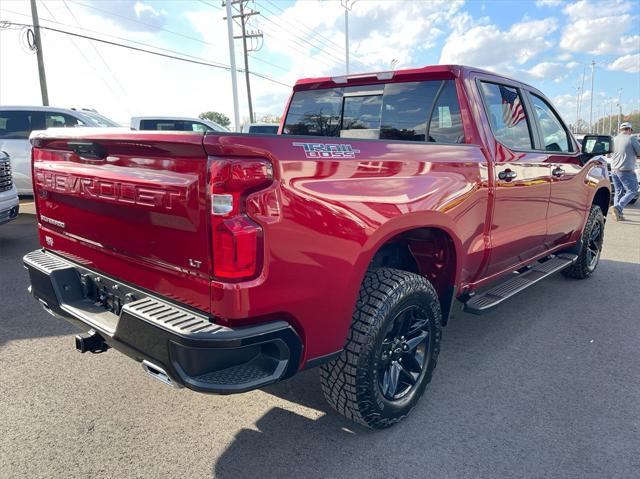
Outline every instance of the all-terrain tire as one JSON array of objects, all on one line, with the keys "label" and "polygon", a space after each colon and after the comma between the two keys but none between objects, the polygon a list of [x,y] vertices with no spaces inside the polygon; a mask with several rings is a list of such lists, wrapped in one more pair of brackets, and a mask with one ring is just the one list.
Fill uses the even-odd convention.
[{"label": "all-terrain tire", "polygon": [[[416,274],[390,268],[381,268],[368,271],[361,286],[345,348],[339,357],[321,367],[321,384],[324,395],[333,408],[346,417],[371,428],[379,429],[388,427],[402,420],[415,406],[430,381],[438,359],[442,329],[442,314],[437,294],[428,280]],[[379,369],[385,336],[399,312],[413,307],[419,308],[427,319],[422,321],[429,327],[428,348],[424,350],[425,365],[416,383],[405,396],[397,400],[388,400],[381,390]]]},{"label": "all-terrain tire", "polygon": [[[562,274],[567,277],[578,279],[584,279],[590,277],[597,267],[604,238],[604,225],[605,227],[604,217],[601,208],[597,205],[592,205],[589,214],[581,239],[581,247],[576,261],[569,267],[562,270]],[[598,227],[600,232],[597,242],[598,252],[594,263],[593,256],[593,240],[592,236]],[[590,246],[592,249],[591,253],[589,250]]]}]

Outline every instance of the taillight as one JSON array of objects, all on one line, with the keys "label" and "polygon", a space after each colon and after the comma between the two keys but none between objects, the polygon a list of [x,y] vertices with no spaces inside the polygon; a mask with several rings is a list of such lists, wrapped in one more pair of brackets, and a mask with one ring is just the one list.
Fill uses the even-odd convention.
[{"label": "taillight", "polygon": [[222,280],[238,281],[255,277],[259,272],[259,263],[261,256],[263,230],[261,226],[252,220],[246,206],[247,195],[267,187],[273,182],[273,173],[272,166],[268,161],[250,158],[229,160],[225,159],[212,159],[210,165],[210,182],[213,253],[213,275]]}]

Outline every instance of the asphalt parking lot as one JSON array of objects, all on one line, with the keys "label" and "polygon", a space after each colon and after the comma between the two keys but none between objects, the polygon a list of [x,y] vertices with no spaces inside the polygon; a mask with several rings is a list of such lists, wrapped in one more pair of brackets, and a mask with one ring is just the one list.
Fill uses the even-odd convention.
[{"label": "asphalt parking lot", "polygon": [[626,223],[607,222],[604,254],[596,275],[587,281],[569,280],[559,275],[537,285],[484,318],[458,313],[445,330],[438,368],[423,400],[408,419],[392,429],[374,432],[356,426],[331,411],[322,396],[316,371],[312,370],[261,391],[234,396],[208,396],[170,388],[146,376],[140,365],[115,352],[79,355],[73,348],[74,327],[49,317],[27,293],[28,280],[20,262],[23,254],[37,247],[34,216],[25,214],[0,229],[0,476],[5,477],[324,477],[434,477],[438,478],[495,477],[631,478],[640,476],[640,208],[628,209]]}]

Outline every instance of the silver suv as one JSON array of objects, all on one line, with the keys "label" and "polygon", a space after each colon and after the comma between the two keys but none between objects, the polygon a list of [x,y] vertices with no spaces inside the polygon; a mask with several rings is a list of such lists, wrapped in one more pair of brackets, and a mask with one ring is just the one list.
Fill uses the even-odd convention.
[{"label": "silver suv", "polygon": [[120,125],[92,110],[78,110],[49,107],[27,106],[0,106],[0,150],[8,153],[11,159],[14,182],[20,195],[33,195],[31,173],[31,145],[29,141],[29,135],[34,130],[44,130],[51,127],[119,127]]},{"label": "silver suv", "polygon": [[0,224],[10,221],[18,216],[19,208],[19,203],[17,191],[12,181],[11,165],[9,157],[5,152],[0,151]]}]

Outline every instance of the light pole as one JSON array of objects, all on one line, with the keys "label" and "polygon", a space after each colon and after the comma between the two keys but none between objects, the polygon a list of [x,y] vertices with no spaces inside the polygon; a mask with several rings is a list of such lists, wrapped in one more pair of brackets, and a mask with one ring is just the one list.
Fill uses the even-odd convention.
[{"label": "light pole", "polygon": [[576,100],[576,119],[574,129],[574,133],[578,134],[579,116],[579,110],[580,90],[580,86],[575,87],[577,91]]},{"label": "light pole", "polygon": [[583,64],[583,71],[582,78],[578,100],[578,104],[577,111],[578,109],[577,118],[578,118],[577,123],[579,124],[580,119],[581,115],[581,107],[582,97],[584,93],[584,85],[586,73],[586,64]]},{"label": "light pole", "polygon": [[594,87],[594,78],[595,66],[596,64],[594,60],[592,60],[591,65],[591,79],[590,112],[590,128],[593,128],[593,107]]},{"label": "light pole", "polygon": [[230,62],[230,68],[232,84],[232,89],[234,113],[234,125],[235,131],[239,131],[239,123],[240,125],[237,85],[237,74],[235,58],[235,49],[233,29],[233,21],[231,5],[231,0],[227,0],[225,3],[227,24],[228,42]]},{"label": "light pole", "polygon": [[618,131],[620,127],[621,122],[622,106],[621,101],[622,103],[622,89],[621,87],[618,91],[618,104],[617,102],[618,110],[618,114],[617,127],[616,131]]},{"label": "light pole", "polygon": [[609,129],[608,127],[609,135],[613,134],[612,133],[612,124],[613,106],[613,99],[611,96],[609,100],[610,102],[610,106],[609,125]]},{"label": "light pole", "polygon": [[348,14],[350,10],[352,10],[353,6],[357,0],[341,0],[341,4],[345,11],[345,65],[346,75],[349,75],[349,39],[348,18]]}]

